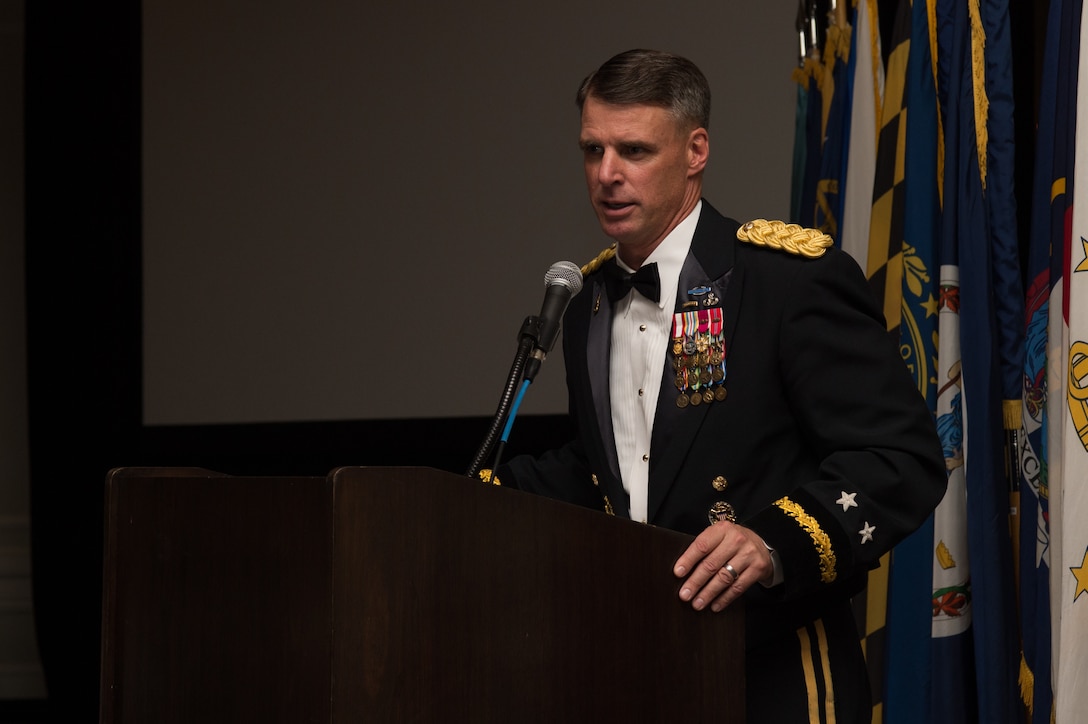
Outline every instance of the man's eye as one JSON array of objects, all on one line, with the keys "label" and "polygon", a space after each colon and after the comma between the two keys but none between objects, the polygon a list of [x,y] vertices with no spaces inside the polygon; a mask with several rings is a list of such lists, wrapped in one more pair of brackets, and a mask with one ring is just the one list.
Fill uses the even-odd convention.
[{"label": "man's eye", "polygon": [[603,151],[599,145],[587,144],[582,146],[583,154],[590,155],[600,155]]}]

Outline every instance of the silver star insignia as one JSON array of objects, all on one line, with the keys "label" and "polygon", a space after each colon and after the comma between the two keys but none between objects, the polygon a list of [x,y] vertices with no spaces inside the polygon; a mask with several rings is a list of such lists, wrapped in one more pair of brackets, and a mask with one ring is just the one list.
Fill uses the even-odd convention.
[{"label": "silver star insignia", "polygon": [[865,526],[857,532],[861,535],[861,543],[864,544],[872,540],[876,526],[871,525],[867,520]]},{"label": "silver star insignia", "polygon": [[845,491],[841,491],[841,497],[835,502],[842,506],[844,513],[851,507],[859,507],[855,500],[857,492],[849,493]]}]

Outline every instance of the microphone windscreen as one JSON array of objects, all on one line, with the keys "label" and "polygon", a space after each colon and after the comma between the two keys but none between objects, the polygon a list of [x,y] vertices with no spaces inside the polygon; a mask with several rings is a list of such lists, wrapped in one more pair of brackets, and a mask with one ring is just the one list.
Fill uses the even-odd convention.
[{"label": "microphone windscreen", "polygon": [[546,273],[544,280],[546,288],[556,284],[560,284],[570,289],[571,297],[579,293],[583,285],[583,277],[580,268],[572,262],[568,261],[560,261],[553,264]]}]

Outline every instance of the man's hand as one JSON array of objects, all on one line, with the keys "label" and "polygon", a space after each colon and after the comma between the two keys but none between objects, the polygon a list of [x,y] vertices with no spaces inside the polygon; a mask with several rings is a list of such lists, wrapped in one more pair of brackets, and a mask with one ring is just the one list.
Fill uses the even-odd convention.
[{"label": "man's hand", "polygon": [[712,524],[698,536],[676,562],[674,572],[677,577],[688,576],[681,586],[680,597],[682,601],[691,601],[694,609],[701,610],[709,605],[712,611],[719,612],[743,594],[750,586],[762,582],[768,585],[774,578],[774,569],[770,553],[762,538],[752,530],[727,521]]}]

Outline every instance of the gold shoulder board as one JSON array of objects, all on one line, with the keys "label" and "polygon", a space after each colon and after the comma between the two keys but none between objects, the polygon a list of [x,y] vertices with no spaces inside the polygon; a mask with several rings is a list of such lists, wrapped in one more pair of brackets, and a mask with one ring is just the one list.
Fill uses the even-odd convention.
[{"label": "gold shoulder board", "polygon": [[831,237],[819,230],[775,220],[756,219],[741,226],[737,233],[737,239],[759,246],[763,246],[810,258],[819,258],[833,243]]}]

